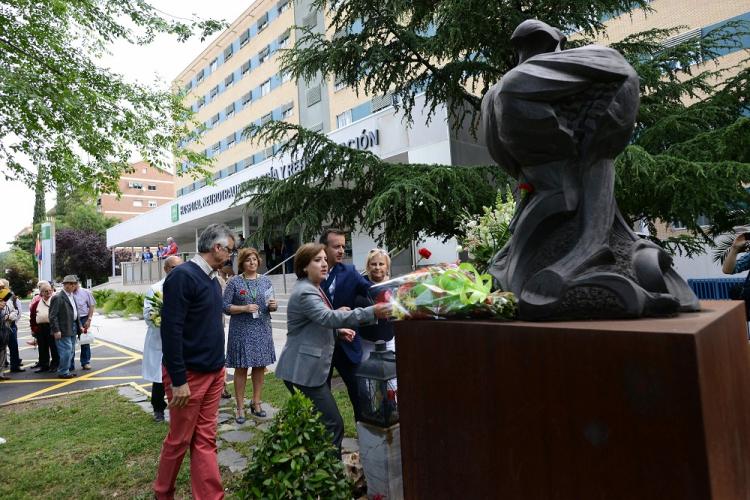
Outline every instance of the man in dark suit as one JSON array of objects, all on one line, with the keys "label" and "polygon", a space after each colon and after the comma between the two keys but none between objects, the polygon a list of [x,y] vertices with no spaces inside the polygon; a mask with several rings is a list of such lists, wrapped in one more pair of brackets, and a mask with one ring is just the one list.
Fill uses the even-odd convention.
[{"label": "man in dark suit", "polygon": [[[355,296],[366,296],[371,284],[356,269],[353,265],[348,265],[343,263],[346,242],[345,233],[339,229],[329,228],[321,236],[319,242],[326,245],[326,253],[330,270],[327,279],[321,283],[321,287],[335,310],[343,307],[355,309]],[[334,366],[347,387],[348,394],[354,410],[355,419],[359,420],[360,415],[355,374],[362,357],[361,343],[358,335],[354,335],[353,342],[348,342],[338,339],[335,346],[331,371],[328,378],[329,387]]]},{"label": "man in dark suit", "polygon": [[78,310],[73,295],[78,283],[77,276],[69,275],[63,279],[63,290],[54,295],[51,299],[49,313],[50,329],[56,344],[59,355],[58,378],[69,379],[76,376],[70,372],[75,352],[75,341],[80,329]]}]

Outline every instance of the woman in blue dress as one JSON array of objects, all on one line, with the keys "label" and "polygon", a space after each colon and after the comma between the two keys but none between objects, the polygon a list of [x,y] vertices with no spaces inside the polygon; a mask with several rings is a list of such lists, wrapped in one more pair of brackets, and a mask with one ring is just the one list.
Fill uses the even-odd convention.
[{"label": "woman in blue dress", "polygon": [[223,298],[225,312],[231,316],[228,337],[226,366],[234,369],[234,385],[237,408],[235,420],[241,424],[245,422],[244,400],[248,368],[251,368],[251,376],[253,387],[253,397],[250,407],[251,414],[264,418],[266,414],[261,407],[261,398],[266,366],[276,362],[272,333],[270,312],[278,310],[270,278],[257,274],[261,261],[259,253],[255,248],[242,248],[239,253],[238,262],[238,275],[230,279],[225,288]]}]

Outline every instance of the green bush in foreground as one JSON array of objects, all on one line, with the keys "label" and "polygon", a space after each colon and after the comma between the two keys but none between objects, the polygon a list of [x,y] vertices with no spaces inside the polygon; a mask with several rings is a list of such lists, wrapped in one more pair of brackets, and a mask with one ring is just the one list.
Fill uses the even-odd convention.
[{"label": "green bush in foreground", "polygon": [[310,400],[298,392],[290,398],[282,410],[277,414],[268,430],[264,434],[258,449],[254,452],[250,466],[243,478],[237,495],[243,499],[290,499],[305,498],[350,499],[352,495],[351,485],[345,473],[343,465],[337,456],[330,433],[326,430]]}]

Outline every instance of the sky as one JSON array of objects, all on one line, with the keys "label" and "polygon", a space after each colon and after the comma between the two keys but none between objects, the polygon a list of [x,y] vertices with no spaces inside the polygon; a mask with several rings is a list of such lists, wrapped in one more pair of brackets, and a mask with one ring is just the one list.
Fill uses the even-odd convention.
[{"label": "sky", "polygon": [[[101,63],[130,80],[148,84],[158,81],[166,88],[173,79],[205,49],[218,34],[201,43],[198,36],[184,43],[178,43],[174,37],[159,36],[152,45],[144,47],[133,46],[123,43],[114,45],[111,49],[111,55]],[[31,223],[33,215],[34,192],[23,183],[0,179],[0,201],[5,209],[5,216],[0,224],[0,252],[10,249],[8,243],[13,240],[16,234]],[[163,12],[176,17],[189,18],[195,16],[202,18],[222,19],[231,23],[252,4],[254,0],[214,0],[210,2],[203,0],[151,0],[151,5]],[[47,210],[54,205],[54,192],[47,193],[46,202]]]}]

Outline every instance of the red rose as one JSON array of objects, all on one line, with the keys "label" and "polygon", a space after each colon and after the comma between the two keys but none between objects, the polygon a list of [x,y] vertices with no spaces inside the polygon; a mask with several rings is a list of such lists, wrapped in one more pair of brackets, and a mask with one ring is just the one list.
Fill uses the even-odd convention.
[{"label": "red rose", "polygon": [[432,254],[428,249],[423,247],[418,250],[419,255],[423,258],[425,259],[429,259],[430,258]]},{"label": "red rose", "polygon": [[242,296],[246,295],[247,293],[247,291],[245,290],[240,290],[239,294]]},{"label": "red rose", "polygon": [[519,190],[523,192],[525,194],[530,194],[534,192],[534,186],[529,183],[520,183],[519,186]]}]

